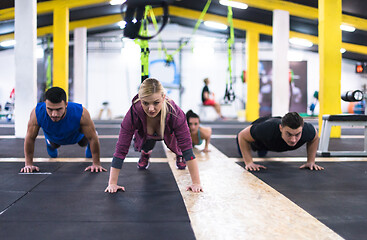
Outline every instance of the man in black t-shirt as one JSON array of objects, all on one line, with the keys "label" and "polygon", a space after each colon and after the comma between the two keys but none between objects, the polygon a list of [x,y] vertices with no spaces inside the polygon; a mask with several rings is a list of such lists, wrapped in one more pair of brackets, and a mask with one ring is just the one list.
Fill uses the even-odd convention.
[{"label": "man in black t-shirt", "polygon": [[311,170],[322,170],[324,168],[315,164],[315,158],[319,140],[317,130],[309,123],[305,123],[300,115],[295,112],[291,112],[282,117],[263,117],[258,119],[238,134],[237,139],[239,148],[246,166],[246,170],[254,171],[253,170],[259,171],[262,168],[267,169],[263,165],[255,164],[253,161],[251,153],[251,149],[258,152],[258,157],[264,157],[268,151],[282,152],[297,149],[307,142],[307,163],[299,167],[302,168],[308,168]]}]

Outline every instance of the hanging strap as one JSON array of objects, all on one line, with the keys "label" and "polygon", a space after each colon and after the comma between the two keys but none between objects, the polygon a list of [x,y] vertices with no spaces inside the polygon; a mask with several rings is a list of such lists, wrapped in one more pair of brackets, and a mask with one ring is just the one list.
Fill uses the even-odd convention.
[{"label": "hanging strap", "polygon": [[[210,6],[211,2],[211,0],[208,0],[196,23],[190,38],[182,43],[172,54],[168,54],[168,52],[166,48],[164,47],[162,39],[159,36],[159,41],[163,47],[163,50],[165,54],[166,61],[168,62],[173,61],[173,56],[179,52],[180,52],[182,48],[188,44],[190,40],[196,32],[202,22],[207,11]],[[156,30],[158,29],[158,26],[152,10],[151,13],[152,21]]]},{"label": "hanging strap", "polygon": [[[141,62],[141,82],[142,82],[147,78],[149,77],[149,55],[150,53],[148,40],[139,39],[135,39],[135,43],[139,44],[139,45],[141,49],[141,54],[140,58]],[[142,20],[142,24],[139,31],[139,35],[143,36],[147,36],[148,34],[148,30],[147,26],[148,22],[147,16],[150,10],[151,10],[151,6],[145,6],[144,18]]]},{"label": "hanging strap", "polygon": [[46,53],[47,51],[47,57],[46,61],[47,65],[46,74],[46,87],[45,91],[47,91],[50,87],[51,89],[52,83],[52,74],[51,57],[51,53],[50,44],[51,38],[49,35],[47,38],[47,48]]},{"label": "hanging strap", "polygon": [[224,97],[224,101],[227,102],[233,102],[235,99],[235,94],[232,87],[232,49],[234,42],[234,35],[233,20],[233,16],[232,7],[228,6],[227,20],[230,27],[230,32],[229,37],[227,43],[228,41],[228,77],[226,81],[226,88]]},{"label": "hanging strap", "polygon": [[228,64],[229,78],[229,82],[231,86],[232,84],[232,65],[231,67],[232,59],[232,48],[234,41],[234,35],[233,20],[233,16],[232,7],[230,6],[228,6],[228,13],[227,17],[228,23],[230,27],[230,35],[228,41]]}]

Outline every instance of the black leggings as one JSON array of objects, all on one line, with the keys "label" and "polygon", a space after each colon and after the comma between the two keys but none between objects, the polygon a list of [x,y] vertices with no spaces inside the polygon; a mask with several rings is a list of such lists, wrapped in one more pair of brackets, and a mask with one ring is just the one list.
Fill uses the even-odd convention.
[{"label": "black leggings", "polygon": [[[84,136],[78,143],[79,146],[83,147],[87,146],[88,142],[87,138]],[[49,144],[54,148],[59,148],[60,146],[61,145],[52,142],[48,140]]]},{"label": "black leggings", "polygon": [[149,139],[143,144],[142,149],[143,151],[147,153],[148,152],[153,149],[155,145],[157,140],[151,139]]}]

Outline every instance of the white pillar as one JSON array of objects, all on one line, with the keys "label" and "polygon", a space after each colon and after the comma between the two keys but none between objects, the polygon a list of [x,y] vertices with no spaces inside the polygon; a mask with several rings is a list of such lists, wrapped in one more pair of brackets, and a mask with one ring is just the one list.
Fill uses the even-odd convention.
[{"label": "white pillar", "polygon": [[74,54],[73,52],[74,60],[74,80],[73,78],[74,84],[74,101],[81,104],[86,107],[87,101],[87,95],[86,97],[87,89],[87,79],[86,75],[87,73],[86,69],[87,63],[86,65],[87,57],[87,29],[84,27],[80,28],[76,28],[74,31]]},{"label": "white pillar", "polygon": [[15,136],[18,138],[25,138],[29,117],[32,110],[35,106],[37,102],[37,69],[36,52],[37,30],[37,0],[15,0],[15,39],[16,43],[15,48],[15,112]]},{"label": "white pillar", "polygon": [[289,110],[290,87],[289,84],[289,65],[287,57],[288,53],[289,43],[289,12],[281,10],[273,10],[273,62],[272,69],[273,73],[272,78],[272,116],[282,116],[288,112]]}]

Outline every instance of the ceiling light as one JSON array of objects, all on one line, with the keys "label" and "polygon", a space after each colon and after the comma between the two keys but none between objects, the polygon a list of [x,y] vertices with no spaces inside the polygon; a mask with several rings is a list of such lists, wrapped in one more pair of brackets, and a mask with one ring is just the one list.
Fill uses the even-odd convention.
[{"label": "ceiling light", "polygon": [[6,40],[1,42],[0,41],[0,46],[3,47],[11,47],[15,45],[15,40]]},{"label": "ceiling light", "polygon": [[219,3],[226,6],[229,6],[241,9],[247,9],[248,7],[248,5],[244,3],[228,0],[220,0]]},{"label": "ceiling light", "polygon": [[204,25],[208,27],[217,29],[221,30],[225,30],[227,29],[227,25],[224,24],[211,21],[206,21],[205,20]]},{"label": "ceiling light", "polygon": [[313,45],[314,44],[310,41],[305,39],[297,38],[292,38],[290,39],[289,40],[289,41],[291,44],[305,47],[312,47]]},{"label": "ceiling light", "polygon": [[342,54],[346,52],[346,49],[345,48],[341,48],[340,51]]},{"label": "ceiling light", "polygon": [[350,32],[354,32],[356,30],[355,27],[342,24],[341,26],[340,24],[340,29],[344,31]]},{"label": "ceiling light", "polygon": [[120,5],[126,2],[126,0],[111,0],[110,3],[110,5]]}]

